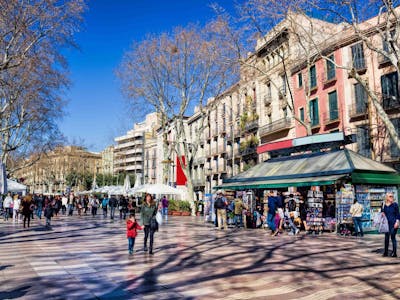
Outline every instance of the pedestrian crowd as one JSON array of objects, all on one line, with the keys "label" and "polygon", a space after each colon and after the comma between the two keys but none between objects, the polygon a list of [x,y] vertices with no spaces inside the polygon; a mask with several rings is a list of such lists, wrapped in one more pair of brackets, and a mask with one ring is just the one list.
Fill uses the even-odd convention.
[{"label": "pedestrian crowd", "polygon": [[[126,234],[128,241],[128,251],[131,256],[134,252],[134,245],[138,230],[144,230],[144,237],[143,250],[152,255],[154,247],[154,236],[156,231],[158,231],[158,223],[155,218],[158,212],[167,223],[169,201],[165,196],[159,201],[155,201],[151,194],[146,194],[143,203],[139,207],[139,199],[132,197],[105,195],[98,197],[95,195],[75,195],[71,193],[68,195],[55,195],[57,196],[37,194],[22,196],[18,194],[13,195],[9,192],[3,200],[0,196],[0,212],[4,222],[23,223],[23,228],[29,228],[34,218],[42,219],[42,215],[46,220],[45,225],[46,229],[51,229],[51,219],[60,215],[70,217],[76,214],[80,216],[90,215],[96,217],[100,207],[103,218],[126,220]],[[135,217],[140,208],[140,220],[141,226]]]}]

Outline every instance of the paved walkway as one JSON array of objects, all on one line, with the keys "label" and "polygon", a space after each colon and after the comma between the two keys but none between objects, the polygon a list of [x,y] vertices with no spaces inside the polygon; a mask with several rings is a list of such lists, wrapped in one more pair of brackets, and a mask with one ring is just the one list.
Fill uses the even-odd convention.
[{"label": "paved walkway", "polygon": [[381,246],[383,236],[370,236],[362,239],[336,237],[333,233],[316,237],[301,235],[297,237],[286,236],[270,237],[265,230],[239,230],[217,231],[209,224],[204,224],[200,218],[190,217],[174,217],[156,233],[155,252],[153,257],[142,251],[143,232],[138,235],[135,246],[136,254],[128,256],[124,222],[105,220],[101,217],[62,217],[53,219],[53,230],[47,232],[36,218],[31,229],[24,230],[21,224],[6,223],[0,219],[0,299],[400,299],[400,259],[383,257],[375,252]]}]

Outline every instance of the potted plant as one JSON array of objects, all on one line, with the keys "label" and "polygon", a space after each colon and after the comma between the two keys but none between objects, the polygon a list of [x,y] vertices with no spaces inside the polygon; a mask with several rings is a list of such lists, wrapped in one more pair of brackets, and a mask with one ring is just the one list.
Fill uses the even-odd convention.
[{"label": "potted plant", "polygon": [[175,200],[171,199],[170,201],[169,199],[169,205],[168,210],[170,215],[180,215],[178,202]]},{"label": "potted plant", "polygon": [[187,201],[180,201],[179,206],[181,213],[182,211],[182,216],[190,216],[191,214],[191,207],[189,202]]}]

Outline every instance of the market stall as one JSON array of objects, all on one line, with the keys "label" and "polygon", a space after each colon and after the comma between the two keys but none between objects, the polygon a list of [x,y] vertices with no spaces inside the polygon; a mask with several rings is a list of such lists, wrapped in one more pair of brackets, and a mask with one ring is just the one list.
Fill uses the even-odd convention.
[{"label": "market stall", "polygon": [[[268,191],[276,189],[285,190],[293,187],[304,192],[304,197],[307,201],[308,221],[311,226],[323,226],[319,223],[322,217],[326,227],[326,217],[336,218],[337,225],[350,221],[348,210],[355,196],[364,205],[363,226],[367,231],[372,229],[372,220],[375,214],[380,208],[386,192],[394,192],[396,202],[398,198],[397,190],[400,183],[400,176],[394,169],[347,149],[337,150],[273,158],[229,179],[225,179],[222,185],[216,188],[236,190],[261,190]],[[350,183],[354,190],[353,197],[342,197],[343,186]]]}]

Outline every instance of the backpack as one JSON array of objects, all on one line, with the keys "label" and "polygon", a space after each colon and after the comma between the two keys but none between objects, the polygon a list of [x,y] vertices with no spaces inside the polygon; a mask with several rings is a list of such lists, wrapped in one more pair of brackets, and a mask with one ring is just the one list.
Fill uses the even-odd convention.
[{"label": "backpack", "polygon": [[220,197],[216,199],[215,204],[214,203],[215,208],[220,209],[221,209],[225,208],[225,204],[221,197]]}]

